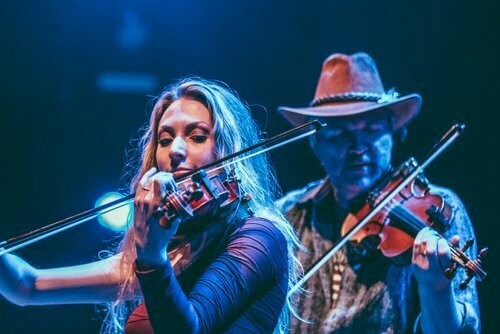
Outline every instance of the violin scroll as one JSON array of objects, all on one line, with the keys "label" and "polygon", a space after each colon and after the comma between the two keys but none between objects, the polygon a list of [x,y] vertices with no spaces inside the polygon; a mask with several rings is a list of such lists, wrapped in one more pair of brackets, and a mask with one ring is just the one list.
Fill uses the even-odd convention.
[{"label": "violin scroll", "polygon": [[458,268],[462,266],[465,270],[467,276],[459,285],[460,289],[465,289],[470,281],[475,277],[478,281],[482,281],[488,274],[482,269],[482,260],[486,257],[488,252],[488,248],[484,248],[480,250],[477,258],[473,260],[468,257],[464,252],[474,244],[474,240],[469,238],[461,248],[460,247],[457,240],[452,240],[450,244],[452,252],[452,258],[453,262],[451,266],[445,270],[445,276],[450,279],[454,277]]}]

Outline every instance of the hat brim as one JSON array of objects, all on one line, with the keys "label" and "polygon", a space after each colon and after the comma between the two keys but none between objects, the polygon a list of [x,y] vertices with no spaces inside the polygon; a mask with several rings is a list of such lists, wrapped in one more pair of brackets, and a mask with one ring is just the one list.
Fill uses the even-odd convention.
[{"label": "hat brim", "polygon": [[382,108],[386,108],[392,111],[395,117],[394,131],[404,126],[408,123],[419,113],[421,105],[422,99],[419,94],[411,94],[389,101],[380,103],[363,101],[334,103],[316,107],[297,108],[283,107],[277,107],[282,114],[292,125],[297,126],[305,123],[314,117],[339,117],[355,115]]}]

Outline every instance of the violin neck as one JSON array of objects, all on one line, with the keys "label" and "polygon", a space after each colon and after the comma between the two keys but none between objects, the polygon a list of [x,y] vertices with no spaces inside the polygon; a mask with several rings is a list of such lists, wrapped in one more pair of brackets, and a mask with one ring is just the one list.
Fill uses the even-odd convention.
[{"label": "violin neck", "polygon": [[428,217],[428,221],[425,222],[411,211],[401,205],[398,204],[391,208],[389,213],[390,225],[399,228],[411,236],[415,237],[419,231],[426,227],[431,227],[441,234],[445,232],[449,226],[448,222],[449,220],[440,213],[439,209],[432,205],[426,210]]}]

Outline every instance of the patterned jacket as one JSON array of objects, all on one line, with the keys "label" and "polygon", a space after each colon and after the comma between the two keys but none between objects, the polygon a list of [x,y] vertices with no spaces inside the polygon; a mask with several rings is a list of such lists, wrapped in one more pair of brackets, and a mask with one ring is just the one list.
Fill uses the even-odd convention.
[{"label": "patterned jacket", "polygon": [[[420,307],[416,281],[412,274],[410,265],[398,266],[376,250],[362,256],[359,250],[348,243],[338,252],[303,286],[304,292],[295,297],[295,308],[302,320],[292,316],[291,325],[291,333],[411,333],[420,331],[418,322]],[[279,206],[288,219],[294,226],[307,252],[300,251],[297,256],[306,271],[329,249],[340,236],[340,227],[346,215],[336,206],[330,183],[325,179],[310,184],[302,189],[290,192],[278,201]],[[477,292],[474,279],[463,291],[457,286],[465,277],[465,271],[460,269],[452,282],[457,301],[461,304],[463,317],[462,333],[479,333],[480,322]],[[431,190],[441,195],[452,208],[454,214],[451,226],[443,235],[448,241],[452,235],[459,235],[461,240],[474,237],[474,231],[464,206],[458,197],[451,190],[431,185]],[[319,231],[323,231],[331,229],[331,240],[325,239]],[[470,257],[477,254],[476,248],[472,247],[466,252]]]}]

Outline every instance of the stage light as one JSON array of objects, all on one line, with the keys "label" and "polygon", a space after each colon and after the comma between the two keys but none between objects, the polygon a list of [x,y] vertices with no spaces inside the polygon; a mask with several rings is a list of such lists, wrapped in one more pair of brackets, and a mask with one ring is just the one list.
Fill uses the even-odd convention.
[{"label": "stage light", "polygon": [[97,78],[97,87],[101,92],[110,93],[125,93],[146,94],[156,90],[158,86],[158,80],[155,75],[148,73],[142,73],[110,72],[105,71],[99,74]]},{"label": "stage light", "polygon": [[[132,203],[130,202],[123,206],[98,216],[98,220],[100,224],[112,230],[117,231],[124,231],[127,227],[132,218]],[[95,208],[103,205],[117,200],[124,197],[123,195],[117,192],[108,192],[101,196],[95,203]]]}]

